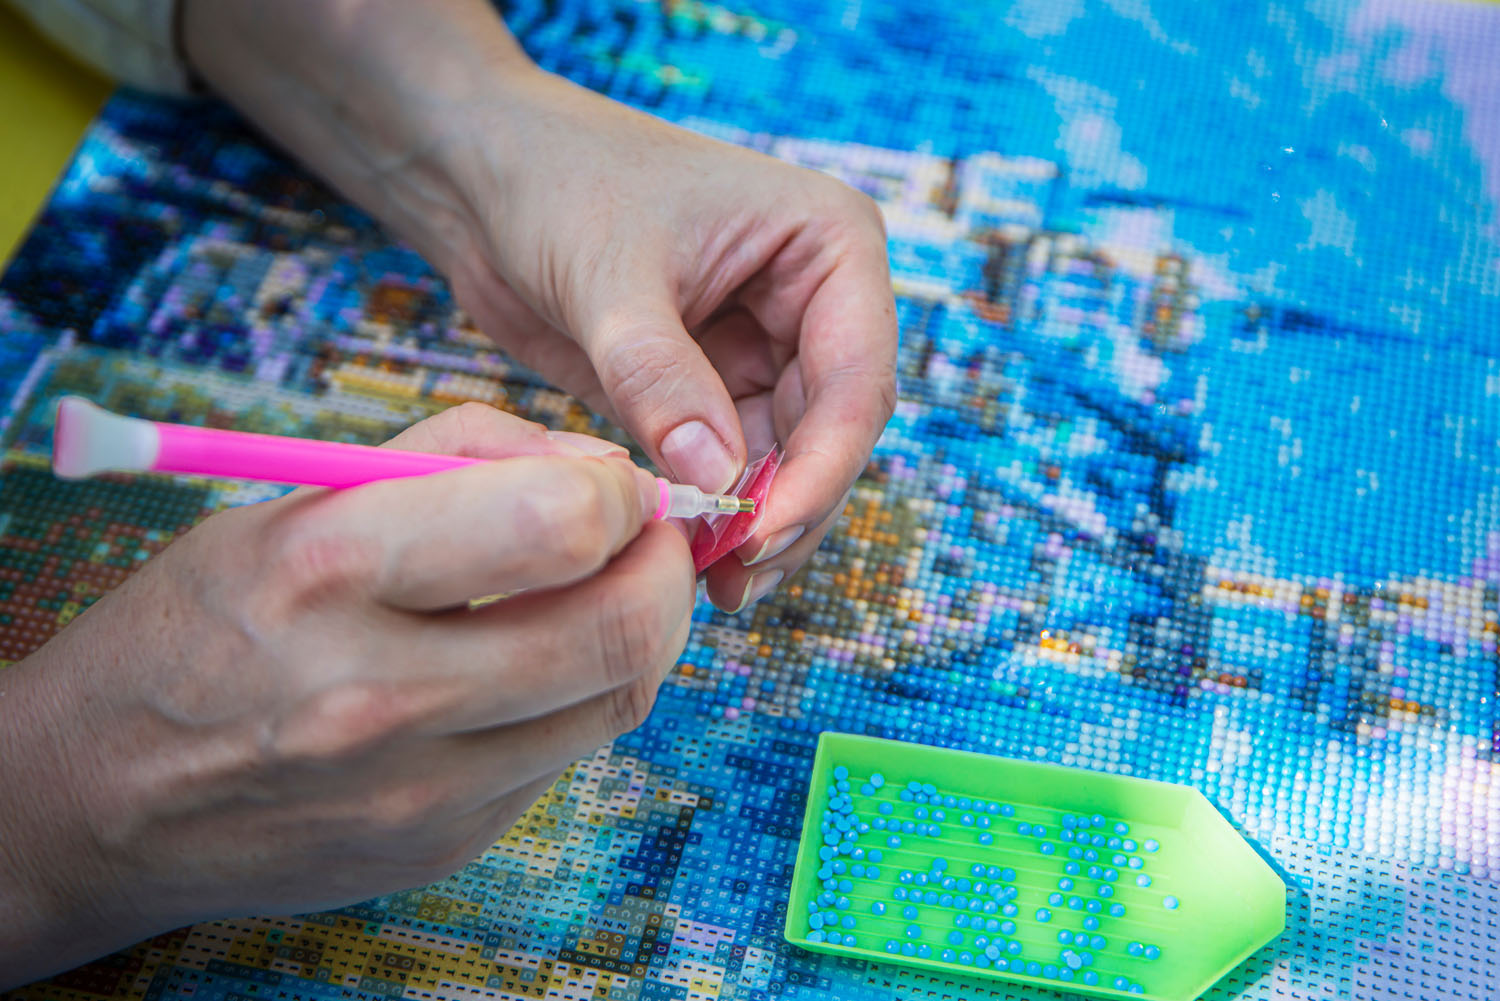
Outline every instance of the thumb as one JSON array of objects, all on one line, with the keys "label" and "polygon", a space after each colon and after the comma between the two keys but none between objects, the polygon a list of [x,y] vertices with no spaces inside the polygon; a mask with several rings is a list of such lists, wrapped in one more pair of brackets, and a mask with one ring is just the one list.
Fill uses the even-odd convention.
[{"label": "thumb", "polygon": [[609,313],[586,325],[581,339],[605,393],[622,423],[674,480],[716,493],[731,488],[746,463],[746,448],[738,414],[721,377],[683,326],[679,312],[665,298],[618,303]]}]

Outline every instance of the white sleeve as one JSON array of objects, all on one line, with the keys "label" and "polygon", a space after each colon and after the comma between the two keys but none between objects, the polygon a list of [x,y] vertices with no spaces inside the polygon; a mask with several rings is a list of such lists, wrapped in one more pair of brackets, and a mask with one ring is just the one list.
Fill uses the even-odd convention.
[{"label": "white sleeve", "polygon": [[191,77],[177,47],[175,26],[177,0],[0,0],[11,4],[49,38],[76,57],[118,81],[152,91],[182,95],[195,92]]}]

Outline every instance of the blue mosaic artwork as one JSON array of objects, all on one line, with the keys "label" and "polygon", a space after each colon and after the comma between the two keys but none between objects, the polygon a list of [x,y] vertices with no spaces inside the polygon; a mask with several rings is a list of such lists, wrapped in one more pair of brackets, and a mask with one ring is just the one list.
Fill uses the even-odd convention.
[{"label": "blue mosaic artwork", "polygon": [[[1500,219],[1500,6],[1390,1],[1202,4],[1185,0],[1024,0],[943,10],[909,0],[524,3],[506,9],[510,25],[541,65],[688,127],[835,174],[876,198],[886,216],[902,332],[901,403],[840,524],[802,575],[738,618],[699,605],[690,642],[647,724],[573,766],[506,837],[449,881],[322,914],[218,921],[180,930],[16,993],[21,998],[606,998],[623,1000],[1044,998],[1039,989],[812,954],[780,938],[814,746],[825,729],[881,736],[1191,784],[1216,804],[1287,880],[1287,931],[1205,995],[1221,999],[1487,999],[1500,996]],[[62,484],[45,470],[52,400],[71,391],[139,416],[372,443],[456,401],[479,399],[560,427],[620,435],[513,364],[476,332],[427,265],[254,137],[227,108],[119,93],[108,103],[1,282],[0,664],[20,659],[189,525],[220,507],[267,497],[267,488],[145,477]]]}]

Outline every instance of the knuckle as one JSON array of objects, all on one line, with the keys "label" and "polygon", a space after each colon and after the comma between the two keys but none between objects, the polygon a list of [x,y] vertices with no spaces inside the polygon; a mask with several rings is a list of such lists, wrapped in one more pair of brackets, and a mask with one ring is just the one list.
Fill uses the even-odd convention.
[{"label": "knuckle", "polygon": [[488,404],[479,401],[470,400],[461,403],[444,412],[461,427],[469,428],[478,423],[488,423],[493,421],[500,412]]},{"label": "knuckle", "polygon": [[273,606],[300,609],[324,606],[330,601],[367,593],[380,572],[383,555],[379,540],[345,532],[272,528],[262,547],[262,585],[258,590]]},{"label": "knuckle", "polygon": [[657,400],[674,398],[677,383],[682,379],[680,357],[671,342],[660,338],[637,337],[626,334],[613,337],[611,345],[601,362],[600,371],[611,397],[617,404],[628,408]]},{"label": "knuckle", "polygon": [[373,829],[392,834],[406,834],[420,829],[435,821],[447,799],[446,791],[438,780],[426,778],[418,780],[394,783],[378,790],[370,796],[365,806],[365,819]]},{"label": "knuckle", "polygon": [[598,644],[599,656],[606,678],[611,685],[623,684],[651,674],[655,664],[665,653],[665,632],[661,627],[657,606],[659,599],[636,581],[622,581],[603,599],[598,621]]},{"label": "knuckle", "polygon": [[307,765],[324,765],[344,763],[362,757],[407,735],[442,711],[442,700],[415,686],[397,686],[360,681],[349,681],[334,686],[312,698],[275,731],[271,751],[278,761]]},{"label": "knuckle", "polygon": [[644,724],[653,708],[657,689],[654,679],[643,677],[614,690],[609,699],[608,723],[612,734],[622,734],[633,730]]},{"label": "knuckle", "polygon": [[610,492],[601,472],[581,463],[559,461],[546,478],[546,485],[531,492],[519,514],[517,527],[532,538],[544,541],[545,558],[554,571],[569,577],[587,576],[602,568],[612,554],[612,540],[609,525],[618,519],[609,516]]},{"label": "knuckle", "polygon": [[878,203],[874,198],[844,182],[830,176],[821,175],[831,189],[819,196],[825,200],[823,204],[831,204],[836,208],[838,216],[874,226],[883,234],[885,230],[885,220]]},{"label": "knuckle", "polygon": [[457,440],[444,442],[450,449],[460,446],[468,441],[483,440],[486,431],[493,426],[498,411],[486,404],[476,401],[466,401],[445,411],[434,419],[441,420],[452,428],[452,434]]},{"label": "knuckle", "polygon": [[884,228],[884,220],[878,204],[875,199],[863,192],[850,188],[852,210],[867,221],[874,222]]}]

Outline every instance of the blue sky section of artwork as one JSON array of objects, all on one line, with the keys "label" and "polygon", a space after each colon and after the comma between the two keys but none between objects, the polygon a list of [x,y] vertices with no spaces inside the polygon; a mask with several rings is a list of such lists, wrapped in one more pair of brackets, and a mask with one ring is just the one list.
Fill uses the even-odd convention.
[{"label": "blue sky section of artwork", "polygon": [[1459,340],[1486,350],[1489,329],[1499,318],[1500,271],[1494,193],[1500,190],[1500,142],[1478,122],[1491,109],[1477,52],[1500,51],[1500,18],[1475,16],[1463,5],[1315,5],[1314,12],[1275,5],[1207,5],[1185,0],[1024,0],[1001,6],[854,2],[817,8],[795,0],[765,0],[756,11],[799,24],[796,42],[772,60],[763,56],[778,43],[714,34],[660,41],[665,61],[687,68],[715,66],[710,88],[700,101],[664,100],[663,113],[699,114],[754,130],[962,155],[987,150],[1046,157],[1067,165],[1076,196],[1095,190],[1122,190],[1175,205],[1177,238],[1201,252],[1224,260],[1252,292],[1370,329],[1411,331],[1429,342]]}]

